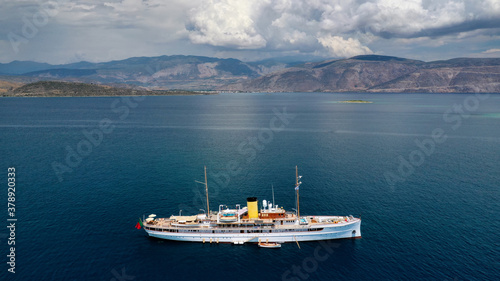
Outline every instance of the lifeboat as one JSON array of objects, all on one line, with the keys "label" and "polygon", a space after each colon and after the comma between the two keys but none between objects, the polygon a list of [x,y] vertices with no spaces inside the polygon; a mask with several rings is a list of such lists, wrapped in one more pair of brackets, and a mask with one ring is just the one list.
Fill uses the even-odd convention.
[{"label": "lifeboat", "polygon": [[259,247],[266,248],[281,248],[281,244],[276,242],[259,242],[258,245]]}]

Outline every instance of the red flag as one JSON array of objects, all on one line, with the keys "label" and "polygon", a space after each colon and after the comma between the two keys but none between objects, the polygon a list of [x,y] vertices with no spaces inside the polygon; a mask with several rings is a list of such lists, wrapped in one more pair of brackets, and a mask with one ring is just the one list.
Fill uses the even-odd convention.
[{"label": "red flag", "polygon": [[140,222],[138,222],[135,227],[137,229],[141,229],[141,226]]}]

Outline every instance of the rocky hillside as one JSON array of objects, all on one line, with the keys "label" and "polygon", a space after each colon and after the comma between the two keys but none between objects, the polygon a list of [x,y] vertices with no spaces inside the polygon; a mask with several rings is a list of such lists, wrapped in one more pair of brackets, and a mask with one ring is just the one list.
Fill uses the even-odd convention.
[{"label": "rocky hillside", "polygon": [[425,64],[424,66],[416,71],[371,88],[370,91],[387,92],[492,92],[500,93],[500,59],[453,59],[453,60],[433,62]]},{"label": "rocky hillside", "polygon": [[130,84],[155,89],[184,89],[209,90],[224,85],[248,80],[286,67],[290,64],[277,61],[269,61],[247,63],[234,59],[225,59],[197,56],[180,56],[136,57],[123,60],[98,63],[82,62],[63,65],[53,65],[31,62],[22,62],[16,61],[6,64],[0,64],[0,74],[21,77],[32,82],[42,80],[57,80],[88,83],[95,82],[103,84]]},{"label": "rocky hillside", "polygon": [[22,85],[23,84],[14,82],[6,81],[0,81],[0,94],[2,94],[13,91],[15,89],[22,86]]},{"label": "rocky hillside", "polygon": [[380,92],[500,92],[500,59],[454,59],[446,61],[427,62],[384,56],[368,55],[355,57],[348,59],[327,61],[316,63],[309,63],[299,66],[289,68],[254,79],[222,87],[221,90],[236,91],[279,92],[352,92],[357,91]]},{"label": "rocky hillside", "polygon": [[[12,96],[15,97],[63,97],[72,96],[76,97],[81,96],[128,96],[161,95],[184,95],[203,94],[203,93],[188,91],[155,91],[140,89],[122,88],[107,86],[81,83],[67,82],[43,81],[36,82],[9,89],[9,91],[1,92],[0,95],[4,97]],[[2,85],[3,81],[0,84]]]}]

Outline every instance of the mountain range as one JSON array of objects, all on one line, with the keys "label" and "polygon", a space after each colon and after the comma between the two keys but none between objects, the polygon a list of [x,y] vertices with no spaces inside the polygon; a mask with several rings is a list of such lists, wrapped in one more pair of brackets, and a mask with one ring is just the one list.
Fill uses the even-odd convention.
[{"label": "mountain range", "polygon": [[132,88],[202,90],[268,92],[442,92],[500,92],[500,58],[460,58],[448,60],[428,62],[388,56],[366,55],[349,58],[314,62],[294,61],[290,58],[280,60],[276,59],[254,62],[245,62],[235,59],[225,59],[197,56],[179,56],[137,57],[122,60],[99,63],[83,62],[60,65],[55,65],[26,61],[16,61],[0,65],[0,80],[22,84],[50,80],[102,84]]},{"label": "mountain range", "polygon": [[258,77],[289,66],[294,63],[271,60],[247,63],[234,59],[222,59],[209,57],[176,55],[176,56],[142,57],[135,57],[127,59],[100,63],[82,62],[60,65],[53,65],[28,61],[15,61],[5,64],[0,64],[0,80],[14,80],[27,83],[43,80],[53,80],[74,82],[97,83],[111,85],[129,85],[157,89],[212,90],[223,85],[239,82]]},{"label": "mountain range", "polygon": [[238,91],[281,92],[309,92],[313,91],[322,92],[357,92],[361,91],[368,92],[500,92],[500,59],[485,59],[463,58],[442,61],[426,62],[386,56],[366,55],[347,59],[326,61],[314,63],[307,63],[299,66],[291,67],[253,79],[222,87],[226,90]]}]

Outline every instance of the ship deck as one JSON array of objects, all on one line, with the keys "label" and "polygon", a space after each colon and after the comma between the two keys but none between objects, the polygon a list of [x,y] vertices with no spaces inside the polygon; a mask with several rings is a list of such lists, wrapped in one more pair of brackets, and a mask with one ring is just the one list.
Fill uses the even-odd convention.
[{"label": "ship deck", "polygon": [[344,225],[359,219],[353,217],[341,216],[333,216],[323,217],[309,216],[301,217],[301,223],[299,224],[295,215],[286,216],[285,218],[273,219],[242,219],[238,222],[217,222],[217,215],[211,215],[210,220],[206,219],[201,221],[185,222],[181,222],[165,218],[160,218],[148,223],[144,222],[144,226],[153,230],[159,231],[175,229],[180,231],[187,230],[197,230],[203,232],[203,230],[228,230],[228,232],[237,232],[243,230],[258,230],[262,231],[269,230],[302,230],[319,228],[327,226]]}]

